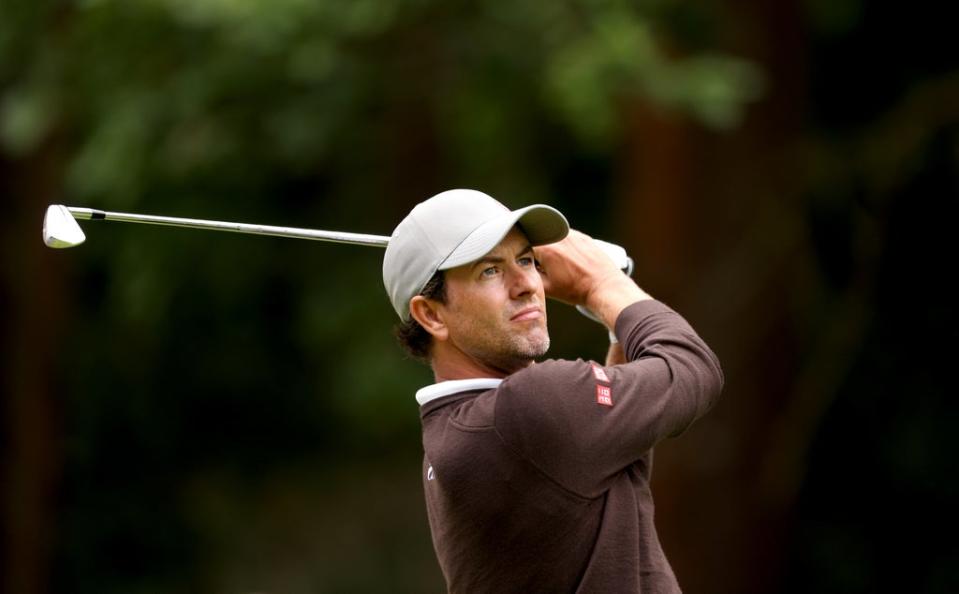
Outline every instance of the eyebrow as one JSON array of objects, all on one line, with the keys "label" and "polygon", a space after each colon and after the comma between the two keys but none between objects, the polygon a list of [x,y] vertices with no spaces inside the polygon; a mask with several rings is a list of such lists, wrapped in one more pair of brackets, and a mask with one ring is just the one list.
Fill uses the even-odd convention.
[{"label": "eyebrow", "polygon": [[[504,262],[505,258],[498,256],[487,255],[474,262],[470,269],[473,270],[482,264],[486,264],[490,263],[494,264]],[[533,251],[533,247],[531,244],[527,244],[518,254],[517,256],[523,256]]]}]

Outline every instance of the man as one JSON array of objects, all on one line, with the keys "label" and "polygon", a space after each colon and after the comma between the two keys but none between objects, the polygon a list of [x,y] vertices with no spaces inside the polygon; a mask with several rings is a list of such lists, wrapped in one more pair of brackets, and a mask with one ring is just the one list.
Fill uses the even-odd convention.
[{"label": "man", "polygon": [[[384,282],[393,305],[402,321],[398,334],[405,347],[430,363],[437,383],[418,391],[424,443],[423,479],[433,544],[450,592],[555,592],[559,593],[676,592],[680,589],[656,535],[649,483],[653,445],[684,430],[715,402],[724,380],[716,357],[680,316],[645,293],[586,235],[571,230],[561,213],[543,204],[511,211],[491,197],[473,190],[450,190],[419,204],[394,230],[384,260]],[[586,361],[547,360],[535,363],[549,348],[545,297],[587,308],[616,334],[604,366]]]}]

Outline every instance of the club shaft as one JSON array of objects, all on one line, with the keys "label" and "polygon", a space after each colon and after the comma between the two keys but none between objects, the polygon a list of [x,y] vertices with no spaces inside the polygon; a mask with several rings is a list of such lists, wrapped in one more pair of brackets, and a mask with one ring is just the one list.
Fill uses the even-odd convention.
[{"label": "club shaft", "polygon": [[66,207],[77,220],[100,220],[213,230],[249,234],[303,239],[386,248],[389,240],[387,236],[276,226],[173,217],[113,212],[81,207]]}]

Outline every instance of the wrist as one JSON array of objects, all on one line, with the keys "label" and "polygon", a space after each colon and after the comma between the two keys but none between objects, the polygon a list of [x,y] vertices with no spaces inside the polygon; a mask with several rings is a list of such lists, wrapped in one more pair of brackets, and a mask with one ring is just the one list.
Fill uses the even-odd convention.
[{"label": "wrist", "polygon": [[621,273],[614,276],[609,276],[596,283],[586,297],[585,306],[591,311],[609,328],[614,328],[616,320],[624,308],[639,301],[652,299],[652,297],[636,285],[632,279]]}]

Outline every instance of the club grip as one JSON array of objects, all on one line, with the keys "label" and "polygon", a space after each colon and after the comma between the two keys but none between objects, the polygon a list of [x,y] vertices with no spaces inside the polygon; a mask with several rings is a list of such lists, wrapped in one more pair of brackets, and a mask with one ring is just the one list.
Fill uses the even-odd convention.
[{"label": "club grip", "polygon": [[634,268],[633,260],[628,255],[624,247],[601,240],[595,239],[592,241],[605,252],[616,265],[621,270],[628,276],[631,276]]},{"label": "club grip", "polygon": [[[597,246],[601,248],[614,263],[621,270],[628,276],[632,276],[634,268],[634,263],[623,247],[601,240],[593,239]],[[598,323],[603,324],[601,320],[587,308],[581,305],[577,305],[576,308],[582,315]]]}]

